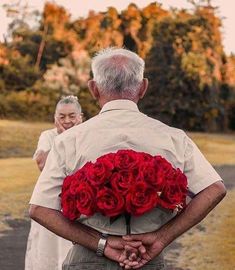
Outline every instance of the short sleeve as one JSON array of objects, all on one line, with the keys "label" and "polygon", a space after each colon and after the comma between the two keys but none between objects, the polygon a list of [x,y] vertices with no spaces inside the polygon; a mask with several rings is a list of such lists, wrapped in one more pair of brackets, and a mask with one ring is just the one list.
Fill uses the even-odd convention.
[{"label": "short sleeve", "polygon": [[55,138],[55,140],[51,150],[47,158],[45,166],[42,172],[39,177],[34,189],[30,202],[30,204],[33,204],[41,206],[58,210],[61,210],[61,203],[60,196],[63,181],[66,176],[65,160],[65,152],[63,143],[58,139],[60,138]]},{"label": "short sleeve", "polygon": [[46,152],[50,151],[51,147],[52,147],[52,143],[49,136],[48,136],[47,132],[43,131],[45,132],[42,132],[40,136],[38,141],[37,148],[33,156],[33,159],[36,159],[37,155],[38,155],[39,151],[43,151]]},{"label": "short sleeve", "polygon": [[193,141],[188,137],[186,137],[185,163],[184,164],[184,172],[187,177],[189,190],[191,193],[196,194],[206,188],[210,185],[218,181],[222,181],[221,177],[218,174],[212,166],[207,160],[201,152]]}]

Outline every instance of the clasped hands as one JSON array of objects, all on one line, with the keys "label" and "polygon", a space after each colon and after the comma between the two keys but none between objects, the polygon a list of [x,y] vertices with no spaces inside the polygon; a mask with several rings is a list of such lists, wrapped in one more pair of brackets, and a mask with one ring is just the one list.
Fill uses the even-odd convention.
[{"label": "clasped hands", "polygon": [[113,236],[108,237],[107,244],[104,253],[106,257],[119,263],[123,269],[139,269],[154,258],[159,255],[164,248],[163,243],[158,238],[156,233],[146,233],[142,234],[134,235],[129,235],[121,237]]}]

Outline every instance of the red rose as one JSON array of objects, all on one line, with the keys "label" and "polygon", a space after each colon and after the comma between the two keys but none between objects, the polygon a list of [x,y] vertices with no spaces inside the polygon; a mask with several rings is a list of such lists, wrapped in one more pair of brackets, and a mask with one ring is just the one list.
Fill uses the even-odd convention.
[{"label": "red rose", "polygon": [[116,172],[111,176],[110,180],[111,186],[115,192],[118,192],[124,195],[127,193],[130,188],[133,181],[133,176],[132,172],[128,171],[118,171],[120,172]]},{"label": "red rose", "polygon": [[80,217],[80,213],[78,211],[76,207],[76,202],[74,196],[71,195],[69,191],[65,192],[62,192],[61,199],[61,203],[62,211],[63,215],[69,219],[70,220],[74,220]]},{"label": "red rose", "polygon": [[86,172],[91,165],[92,167],[92,163],[91,162],[87,162],[89,163],[86,163],[83,167],[73,174],[74,177],[79,181],[87,181],[87,177]]},{"label": "red rose", "polygon": [[153,160],[153,156],[147,153],[141,152],[138,153],[140,161],[143,162],[149,162]]},{"label": "red rose", "polygon": [[146,181],[148,183],[153,186],[154,189],[160,188],[159,184],[160,185],[162,181],[162,175],[158,172],[160,172],[156,165],[154,160],[147,162],[143,162],[140,166],[140,170],[139,168],[140,173],[138,177],[138,179]]},{"label": "red rose", "polygon": [[105,184],[105,183],[109,181],[109,177],[111,176],[113,167],[112,163],[105,159],[101,160],[100,158],[100,160],[91,165],[86,167],[86,173],[88,181],[90,181],[91,184],[95,186],[101,186]]},{"label": "red rose", "polygon": [[92,216],[95,212],[96,209],[95,204],[95,192],[92,186],[88,183],[84,181],[78,184],[76,188],[76,205],[77,209],[80,213],[85,215],[88,216]]},{"label": "red rose", "polygon": [[70,185],[74,178],[72,177],[74,176],[68,176],[64,179],[62,187],[62,192],[63,192],[67,191],[70,187]]},{"label": "red rose", "polygon": [[160,156],[155,156],[154,159],[158,167],[160,167],[162,171],[163,171],[165,175],[171,171],[172,171],[172,167],[173,168],[171,164],[172,163],[170,163],[164,158]]},{"label": "red rose", "polygon": [[114,163],[115,153],[110,153],[106,154],[98,158],[97,161],[101,161],[105,160],[110,163],[113,164],[110,166],[113,166]]},{"label": "red rose", "polygon": [[128,194],[126,198],[126,206],[127,212],[135,216],[139,216],[154,208],[156,206],[157,200],[157,195],[153,188],[145,182],[143,181],[138,181],[137,183],[132,186],[132,188]]},{"label": "red rose", "polygon": [[170,175],[166,180],[166,184],[162,191],[161,195],[160,196],[159,205],[165,208],[171,209],[175,209],[178,205],[184,206],[186,205],[187,185],[187,179],[185,175],[178,169],[174,169],[172,173]]},{"label": "red rose", "polygon": [[156,175],[157,184],[156,182],[157,190],[157,191],[161,192],[163,188],[166,184],[166,182],[169,176],[171,179],[172,172],[174,175],[174,169],[170,163],[165,159],[160,156],[155,156],[154,159],[154,164]]},{"label": "red rose", "polygon": [[69,188],[70,192],[72,195],[76,195],[78,185],[82,182],[86,182],[86,177],[85,173],[82,169],[80,170],[73,175],[69,176],[71,177],[70,187]]},{"label": "red rose", "polygon": [[116,169],[121,170],[128,170],[132,169],[138,165],[139,161],[139,156],[135,151],[131,150],[119,150],[116,154],[114,160],[114,165]]},{"label": "red rose", "polygon": [[124,198],[117,192],[111,190],[110,188],[105,187],[99,191],[96,198],[98,210],[104,215],[109,217],[113,217],[123,213],[124,209]]}]

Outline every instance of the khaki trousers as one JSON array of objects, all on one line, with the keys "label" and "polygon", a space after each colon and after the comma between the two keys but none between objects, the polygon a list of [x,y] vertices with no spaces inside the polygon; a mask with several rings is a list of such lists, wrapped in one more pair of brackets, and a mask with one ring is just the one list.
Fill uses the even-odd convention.
[{"label": "khaki trousers", "polygon": [[[63,264],[63,270],[119,270],[123,269],[119,266],[119,264],[104,257],[99,257],[92,251],[86,248],[79,245],[74,245],[70,250]],[[152,261],[141,268],[143,270],[164,270],[164,262],[163,257],[164,256],[160,255]]]}]

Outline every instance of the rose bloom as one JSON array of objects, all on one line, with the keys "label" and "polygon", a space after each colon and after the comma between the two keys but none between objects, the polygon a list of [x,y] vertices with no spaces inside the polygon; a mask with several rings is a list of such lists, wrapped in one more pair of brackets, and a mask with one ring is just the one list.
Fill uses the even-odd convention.
[{"label": "rose bloom", "polygon": [[134,181],[133,173],[130,171],[121,171],[113,173],[110,179],[111,186],[115,192],[118,192],[124,195],[128,192],[131,186],[133,181]]},{"label": "rose bloom", "polygon": [[100,212],[104,215],[110,217],[114,217],[124,212],[124,206],[125,202],[123,196],[122,196],[118,193],[113,191],[112,189],[105,187],[98,191],[96,199],[97,203],[97,207]]},{"label": "rose bloom", "polygon": [[149,211],[155,207],[157,203],[157,195],[154,189],[144,181],[139,181],[133,185],[131,189],[126,198],[126,208],[129,213],[135,216],[139,216]]},{"label": "rose bloom", "polygon": [[157,166],[161,168],[161,169],[164,173],[164,175],[166,175],[170,172],[171,172],[173,167],[172,167],[171,163],[170,163],[164,158],[160,156],[155,156],[154,159],[155,161]]},{"label": "rose bloom", "polygon": [[153,160],[154,157],[151,155],[147,153],[142,152],[138,152],[139,159],[141,163],[145,162],[149,162]]},{"label": "rose bloom", "polygon": [[178,169],[174,169],[172,173],[170,174],[166,180],[166,182],[165,186],[162,191],[159,202],[159,205],[163,207],[163,208],[174,209],[179,205],[185,206],[185,202],[187,193],[187,179],[185,175]]},{"label": "rose bloom", "polygon": [[114,160],[114,165],[116,169],[121,170],[129,170],[137,166],[139,162],[139,156],[135,151],[131,150],[119,150],[116,154]]},{"label": "rose bloom", "polygon": [[62,189],[62,193],[69,189],[70,187],[70,185],[74,178],[73,176],[68,176],[64,179]]},{"label": "rose bloom", "polygon": [[72,181],[70,182],[70,186],[69,188],[70,192],[72,195],[76,195],[78,185],[82,182],[86,182],[87,179],[85,174],[84,170],[80,169],[82,170],[80,170],[76,173],[74,175],[70,176]]},{"label": "rose bloom", "polygon": [[61,203],[63,215],[69,219],[70,220],[74,220],[80,217],[80,213],[78,211],[76,207],[76,203],[74,197],[67,191],[68,192],[63,192],[61,198]]},{"label": "rose bloom", "polygon": [[87,216],[91,216],[95,213],[96,209],[95,204],[95,195],[96,197],[95,191],[92,186],[88,183],[84,181],[78,184],[76,188],[76,205],[77,209],[80,213],[85,215]]},{"label": "rose bloom", "polygon": [[110,175],[111,177],[113,167],[112,163],[111,163],[107,160],[104,159],[103,161],[100,160],[95,162],[95,164],[91,164],[91,165],[86,167],[86,172],[87,178],[90,183],[95,186],[101,186],[108,182]]},{"label": "rose bloom", "polygon": [[112,164],[111,166],[113,166],[114,163],[115,153],[110,153],[106,154],[98,158],[97,161],[101,161],[102,162],[104,160]]},{"label": "rose bloom", "polygon": [[140,176],[139,174],[140,179],[143,179],[155,189],[158,191],[162,189],[163,177],[164,176],[163,171],[159,165],[159,164],[156,163],[154,159],[150,160],[152,161],[142,163],[139,170],[140,172]]}]

